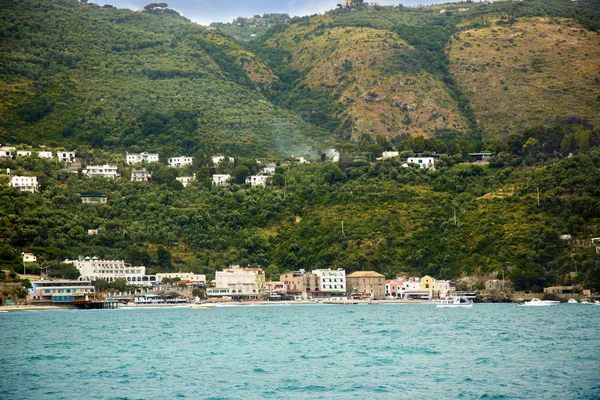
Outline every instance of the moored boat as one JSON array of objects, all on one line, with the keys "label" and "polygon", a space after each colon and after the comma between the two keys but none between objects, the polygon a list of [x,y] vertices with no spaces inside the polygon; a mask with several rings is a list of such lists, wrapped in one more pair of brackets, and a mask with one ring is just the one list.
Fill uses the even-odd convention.
[{"label": "moored boat", "polygon": [[194,303],[190,305],[191,310],[192,309],[208,309],[215,308],[216,304],[212,303]]},{"label": "moored boat", "polygon": [[468,308],[472,307],[473,303],[472,300],[468,299],[464,297],[456,297],[452,299],[442,299],[440,303],[435,306],[438,308]]},{"label": "moored boat", "polygon": [[579,302],[573,298],[570,298],[567,303],[568,304],[579,304]]},{"label": "moored boat", "polygon": [[537,298],[534,298],[529,301],[518,305],[521,306],[551,306],[560,304],[560,301],[548,300],[541,300]]}]

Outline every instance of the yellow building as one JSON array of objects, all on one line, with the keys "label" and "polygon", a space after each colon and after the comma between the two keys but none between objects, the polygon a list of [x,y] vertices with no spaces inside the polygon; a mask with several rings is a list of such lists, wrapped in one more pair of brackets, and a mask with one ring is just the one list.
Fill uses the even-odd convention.
[{"label": "yellow building", "polygon": [[435,279],[432,277],[428,275],[427,275],[422,278],[421,279],[421,290],[432,291],[434,288],[435,283]]}]

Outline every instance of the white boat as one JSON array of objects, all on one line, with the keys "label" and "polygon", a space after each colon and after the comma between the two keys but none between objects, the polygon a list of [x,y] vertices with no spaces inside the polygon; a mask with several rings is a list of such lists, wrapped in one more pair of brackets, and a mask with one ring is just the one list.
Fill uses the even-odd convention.
[{"label": "white boat", "polygon": [[560,304],[560,301],[546,300],[541,300],[537,298],[534,298],[528,302],[527,301],[521,304],[518,305],[521,306],[549,306],[556,305]]},{"label": "white boat", "polygon": [[194,303],[190,305],[191,310],[192,309],[210,309],[215,308],[216,304],[212,303]]},{"label": "white boat", "polygon": [[468,299],[464,297],[456,297],[452,299],[442,299],[440,303],[435,305],[438,308],[468,308],[472,307],[473,303],[472,300]]},{"label": "white boat", "polygon": [[567,303],[568,304],[578,304],[580,303],[576,300],[572,298],[570,298]]},{"label": "white boat", "polygon": [[586,300],[583,300],[579,303],[581,304],[585,304],[587,305],[591,304],[590,302]]}]

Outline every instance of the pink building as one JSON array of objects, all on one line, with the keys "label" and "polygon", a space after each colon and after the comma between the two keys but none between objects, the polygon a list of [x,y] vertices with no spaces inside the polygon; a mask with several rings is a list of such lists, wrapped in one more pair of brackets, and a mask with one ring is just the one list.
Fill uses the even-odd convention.
[{"label": "pink building", "polygon": [[403,283],[401,279],[396,279],[392,280],[386,280],[385,283],[385,293],[386,297],[401,297]]}]

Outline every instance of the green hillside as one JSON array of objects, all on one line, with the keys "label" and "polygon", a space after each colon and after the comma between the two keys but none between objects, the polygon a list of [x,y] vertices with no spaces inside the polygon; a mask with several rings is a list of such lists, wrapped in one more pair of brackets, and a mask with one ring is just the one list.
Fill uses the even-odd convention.
[{"label": "green hillside", "polygon": [[292,154],[323,143],[326,139],[320,129],[305,123],[291,113],[274,106],[260,95],[256,88],[277,79],[265,65],[234,42],[192,23],[170,10],[135,12],[73,1],[5,1],[0,4],[2,42],[0,46],[0,117],[3,142],[72,146],[85,143],[97,147],[134,150],[153,149],[168,154],[179,152],[208,154],[215,151],[249,155]]}]

